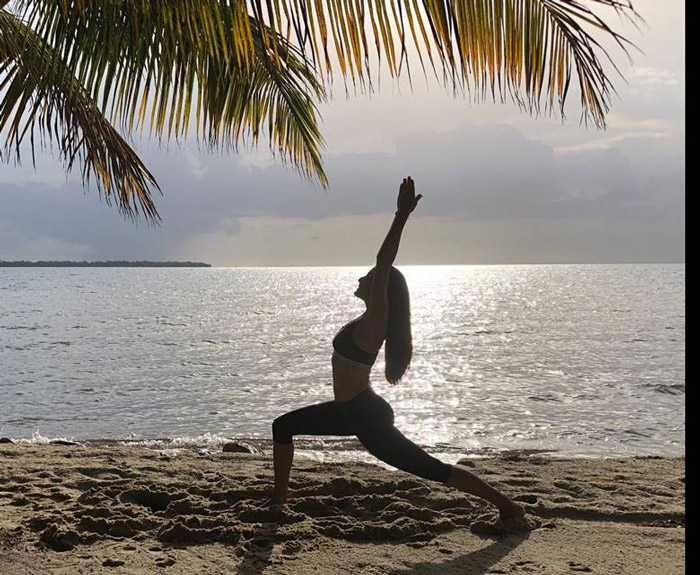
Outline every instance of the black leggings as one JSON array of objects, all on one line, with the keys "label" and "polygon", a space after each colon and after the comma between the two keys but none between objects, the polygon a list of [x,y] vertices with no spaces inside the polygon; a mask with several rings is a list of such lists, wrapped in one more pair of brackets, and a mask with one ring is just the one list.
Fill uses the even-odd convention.
[{"label": "black leggings", "polygon": [[274,442],[285,444],[290,444],[294,435],[328,435],[349,436],[356,435],[361,443],[371,454],[390,465],[423,478],[440,482],[446,484],[451,472],[451,466],[428,454],[402,434],[394,425],[394,412],[389,403],[374,392],[371,388],[367,388],[349,401],[330,401],[301,408],[285,414],[275,419],[272,426]]}]

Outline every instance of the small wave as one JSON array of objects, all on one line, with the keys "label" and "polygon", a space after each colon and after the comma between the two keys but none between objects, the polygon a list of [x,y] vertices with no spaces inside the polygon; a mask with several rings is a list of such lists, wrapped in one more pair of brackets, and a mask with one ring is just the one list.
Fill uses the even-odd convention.
[{"label": "small wave", "polygon": [[[514,330],[497,330],[481,329],[477,329],[479,330],[471,331],[457,332],[456,335],[463,336],[469,336],[492,335],[497,335],[512,334]],[[435,339],[439,338],[444,336],[436,336]]]},{"label": "small wave", "polygon": [[655,392],[670,395],[681,395],[685,394],[685,384],[672,384],[668,385],[660,384],[644,384],[642,386],[650,389]]},{"label": "small wave", "polygon": [[545,402],[560,402],[560,399],[550,394],[540,395],[528,396],[527,399],[532,401]]},{"label": "small wave", "polygon": [[584,436],[585,434],[579,431],[575,430],[566,430],[557,434],[556,436],[560,438],[571,437]]},{"label": "small wave", "polygon": [[13,439],[11,440],[15,443],[26,444],[47,444],[60,441],[70,443],[77,443],[77,441],[71,437],[56,437],[52,438],[45,436],[41,435],[39,431],[35,431],[29,439],[25,438]]},{"label": "small wave", "polygon": [[[272,454],[272,438],[238,436],[230,436],[214,433],[207,433],[195,436],[184,436],[153,438],[141,438],[135,437],[94,439],[76,438],[72,436],[48,437],[37,431],[29,438],[12,439],[13,443],[26,444],[53,444],[60,442],[87,447],[133,446],[162,451],[175,456],[179,451],[221,451],[226,443],[235,442],[247,445],[253,452],[267,456]],[[378,464],[382,464],[368,453],[361,443],[355,437],[328,437],[305,438],[295,438],[295,453],[306,459],[325,461],[358,460]],[[555,454],[558,450],[554,448],[540,449],[510,449],[486,446],[465,448],[445,443],[440,443],[433,445],[421,445],[422,448],[446,461],[454,463],[461,458],[479,458],[499,455],[526,456],[544,454]]]},{"label": "small wave", "polygon": [[574,401],[575,400],[595,400],[600,399],[600,396],[597,394],[583,393],[573,396]]}]

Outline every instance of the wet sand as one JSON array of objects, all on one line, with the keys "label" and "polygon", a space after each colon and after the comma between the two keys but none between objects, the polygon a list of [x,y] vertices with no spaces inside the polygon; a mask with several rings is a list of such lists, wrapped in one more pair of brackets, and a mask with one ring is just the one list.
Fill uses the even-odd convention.
[{"label": "wet sand", "polygon": [[142,448],[4,444],[0,446],[0,574],[202,574],[375,575],[524,574],[561,575],[591,573],[600,575],[639,574],[673,575],[685,572],[685,460],[681,458],[648,458],[568,460],[514,454],[465,462],[474,472],[522,502],[541,526],[529,532],[501,535],[477,535],[469,527],[494,511],[488,503],[420,478],[362,463],[326,464],[297,460],[293,470],[289,505],[270,509],[264,505],[272,490],[272,458],[242,453],[197,454],[189,451],[170,456]]}]

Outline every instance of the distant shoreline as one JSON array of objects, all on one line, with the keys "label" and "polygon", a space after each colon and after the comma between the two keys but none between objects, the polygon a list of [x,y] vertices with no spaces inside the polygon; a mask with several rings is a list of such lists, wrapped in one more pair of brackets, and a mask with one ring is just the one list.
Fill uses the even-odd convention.
[{"label": "distant shoreline", "polygon": [[[168,262],[132,261],[102,261],[88,262],[66,261],[22,261],[0,261],[0,268],[5,267],[198,267],[226,269],[272,269],[311,268],[361,268],[370,267],[368,263],[360,264],[356,263],[352,264],[333,265],[325,264],[301,265],[217,265],[201,262]],[[480,263],[458,264],[402,264],[401,268],[424,267],[485,267],[536,266],[624,266],[647,265],[677,265],[684,266],[685,262],[564,262],[538,263]]]},{"label": "distant shoreline", "polygon": [[212,267],[211,264],[200,262],[190,262],[166,261],[162,262],[154,261],[135,261],[113,260],[111,261],[9,261],[0,261],[0,267],[179,267]]}]

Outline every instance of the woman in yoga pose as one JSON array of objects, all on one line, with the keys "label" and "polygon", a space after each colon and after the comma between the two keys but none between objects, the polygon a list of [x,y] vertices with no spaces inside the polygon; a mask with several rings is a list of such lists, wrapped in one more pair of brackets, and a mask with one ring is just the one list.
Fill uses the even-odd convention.
[{"label": "woman in yoga pose", "polygon": [[287,502],[289,475],[293,459],[293,435],[324,435],[355,436],[370,453],[388,464],[426,479],[437,481],[482,498],[497,506],[501,519],[517,518],[525,515],[522,507],[460,465],[449,465],[428,454],[404,436],[394,425],[394,412],[389,403],[374,392],[369,382],[369,373],[381,346],[385,341],[386,379],[393,384],[398,383],[410,364],[412,348],[408,289],[403,275],[392,265],[396,257],[403,228],[422,196],[416,195],[413,180],[407,176],[400,186],[394,220],[377,256],[376,266],[360,280],[355,295],[366,303],[366,313],[346,324],[334,337],[332,363],[334,400],[301,408],[276,418],[272,424],[275,485],[271,503]]}]

